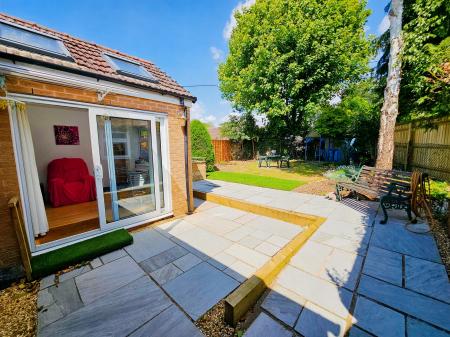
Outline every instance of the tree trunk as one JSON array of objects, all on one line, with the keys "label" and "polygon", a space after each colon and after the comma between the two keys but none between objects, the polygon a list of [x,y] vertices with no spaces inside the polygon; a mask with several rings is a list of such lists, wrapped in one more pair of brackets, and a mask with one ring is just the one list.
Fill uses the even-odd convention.
[{"label": "tree trunk", "polygon": [[394,146],[394,135],[396,119],[398,114],[399,96],[401,76],[401,59],[400,55],[403,43],[401,34],[402,24],[403,0],[392,0],[391,4],[391,8],[389,12],[390,28],[390,49],[387,81],[384,93],[384,101],[381,112],[376,167],[384,169],[392,169],[393,164]]}]

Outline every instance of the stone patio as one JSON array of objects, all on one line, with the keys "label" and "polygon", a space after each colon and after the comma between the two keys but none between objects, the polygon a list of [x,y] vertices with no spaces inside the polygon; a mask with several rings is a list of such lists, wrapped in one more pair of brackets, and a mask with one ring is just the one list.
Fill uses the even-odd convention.
[{"label": "stone patio", "polygon": [[132,245],[93,260],[88,265],[60,276],[58,285],[54,284],[54,274],[41,280],[41,290],[38,297],[38,306],[43,308],[38,313],[39,336],[188,336],[203,335],[192,323],[225,297],[250,276],[303,229],[292,224],[203,201],[195,200],[197,209],[195,214],[164,223],[157,227],[133,233],[134,241]]},{"label": "stone patio", "polygon": [[255,200],[281,208],[327,217],[325,222],[282,271],[262,305],[262,312],[244,336],[257,336],[260,331],[266,331],[265,336],[291,336],[295,333],[305,336],[342,336],[353,321],[349,336],[450,336],[450,284],[445,268],[441,263],[435,241],[431,235],[415,234],[405,230],[406,216],[401,212],[392,212],[387,225],[379,224],[380,216],[376,214],[377,204],[349,199],[339,203],[316,196],[267,189],[217,181],[203,181],[195,184],[195,189],[249,201]]},{"label": "stone patio", "polygon": [[[195,189],[285,209],[327,217],[326,221],[282,271],[262,305],[262,312],[247,331],[245,336],[342,336],[352,320],[351,336],[449,336],[450,327],[450,287],[445,268],[441,263],[434,239],[428,235],[413,234],[405,229],[403,216],[390,219],[388,225],[380,225],[376,214],[377,204],[349,200],[339,203],[317,196],[214,181],[195,182]],[[295,236],[303,230],[300,226],[203,201],[195,200],[197,210],[195,214],[134,233],[134,244],[96,259],[88,265],[60,276],[58,286],[53,275],[42,279],[39,299],[38,336],[203,336],[193,323],[197,319],[249,277]]]}]

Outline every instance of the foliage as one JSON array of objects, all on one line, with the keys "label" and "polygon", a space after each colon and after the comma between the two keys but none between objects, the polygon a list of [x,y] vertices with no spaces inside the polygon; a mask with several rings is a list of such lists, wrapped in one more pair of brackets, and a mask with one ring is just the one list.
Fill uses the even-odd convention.
[{"label": "foliage", "polygon": [[432,198],[433,199],[439,201],[443,201],[446,199],[450,199],[450,189],[448,183],[444,181],[441,181],[431,180],[430,185],[430,194]]},{"label": "foliage", "polygon": [[314,124],[314,129],[322,136],[331,138],[336,140],[340,140],[356,138],[355,146],[358,150],[359,154],[368,153],[372,160],[375,158],[375,146],[378,135],[380,102],[380,97],[376,91],[376,84],[374,80],[370,79],[366,79],[352,85],[343,92],[341,102],[335,106],[328,104],[323,106],[318,114],[317,119]]},{"label": "foliage", "polygon": [[337,181],[350,181],[352,177],[358,174],[359,170],[359,168],[354,166],[355,165],[344,165],[334,168],[336,169],[331,169],[325,172],[324,176],[330,179]]},{"label": "foliage", "polygon": [[197,120],[191,120],[191,138],[192,156],[197,157],[204,158],[206,162],[206,167],[207,171],[214,171],[214,162],[215,160],[213,147],[212,143],[211,138],[205,125],[201,121]]},{"label": "foliage", "polygon": [[450,114],[450,65],[447,64],[450,60],[450,2],[446,0],[410,0],[405,3],[407,7],[405,14],[407,19],[404,28],[405,33],[404,62],[403,72],[404,76],[402,84],[404,112],[411,112],[409,118],[414,119],[426,117],[436,117]]},{"label": "foliage", "polygon": [[294,189],[306,183],[299,180],[293,180],[270,177],[262,176],[258,175],[235,172],[216,171],[208,174],[207,177],[208,179],[219,180],[249,185],[276,189],[289,191]]},{"label": "foliage", "polygon": [[315,106],[331,98],[335,92],[358,78],[367,71],[367,66],[370,55],[370,45],[363,28],[370,11],[365,9],[366,1],[342,0],[258,0],[254,5],[240,13],[236,13],[237,26],[233,31],[229,44],[230,53],[225,63],[219,66],[220,87],[224,97],[237,109],[255,112],[266,116],[269,122],[268,128],[276,131],[274,136],[281,141],[292,135],[306,135],[309,126],[308,115],[316,111]]}]

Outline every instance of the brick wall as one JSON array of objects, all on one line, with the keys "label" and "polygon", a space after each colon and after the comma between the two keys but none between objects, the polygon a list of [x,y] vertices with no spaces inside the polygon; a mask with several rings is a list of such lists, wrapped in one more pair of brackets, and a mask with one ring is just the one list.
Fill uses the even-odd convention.
[{"label": "brick wall", "polygon": [[[182,112],[182,106],[146,99],[110,93],[99,103],[96,92],[94,91],[40,82],[7,75],[6,82],[8,92],[13,93],[29,94],[88,103],[92,103],[105,105],[164,113],[168,115],[169,142],[173,209],[176,216],[188,212],[186,189],[184,143],[184,136],[185,124],[184,120],[177,117],[177,113]],[[9,121],[7,112],[3,111],[0,117],[0,144],[2,150],[0,154],[0,185],[2,189],[0,193],[0,266],[19,262],[19,255],[16,241],[10,220],[6,215],[8,211],[7,202],[9,197],[18,193],[17,181],[11,141]]]}]

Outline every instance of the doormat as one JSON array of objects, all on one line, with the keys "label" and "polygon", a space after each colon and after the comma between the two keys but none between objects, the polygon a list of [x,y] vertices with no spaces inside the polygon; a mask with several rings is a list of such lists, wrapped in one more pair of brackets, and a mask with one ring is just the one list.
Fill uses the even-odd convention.
[{"label": "doormat", "polygon": [[43,254],[32,257],[31,262],[33,279],[45,276],[63,269],[67,267],[81,262],[90,260],[110,252],[124,247],[131,244],[133,241],[133,237],[124,229],[121,229],[90,239]]}]

